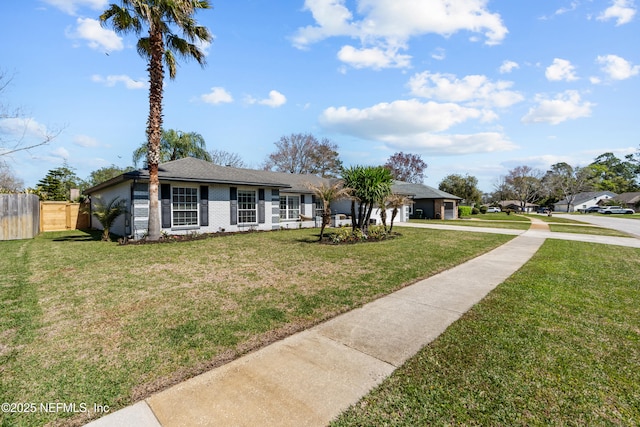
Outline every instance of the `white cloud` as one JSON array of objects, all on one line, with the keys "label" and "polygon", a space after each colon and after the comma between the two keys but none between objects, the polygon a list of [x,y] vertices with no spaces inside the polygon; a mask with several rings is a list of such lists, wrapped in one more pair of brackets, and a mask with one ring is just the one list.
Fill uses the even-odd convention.
[{"label": "white cloud", "polygon": [[271,90],[269,93],[269,98],[259,101],[259,104],[268,106],[274,108],[280,107],[286,103],[286,97],[281,93],[275,90]]},{"label": "white cloud", "polygon": [[513,61],[508,60],[504,60],[502,64],[499,69],[499,72],[502,74],[510,73],[515,69],[519,68],[519,64]]},{"label": "white cloud", "polygon": [[613,0],[611,5],[597,17],[598,20],[605,21],[612,19],[616,19],[616,26],[626,24],[632,21],[636,13],[635,5],[633,0]]},{"label": "white cloud", "polygon": [[570,12],[575,11],[579,5],[579,1],[572,1],[569,7],[564,7],[560,8],[555,11],[554,15],[561,15]]},{"label": "white cloud", "polygon": [[75,15],[78,8],[87,7],[92,9],[97,10],[105,9],[109,1],[107,0],[43,0],[44,2],[49,4],[61,10],[66,13],[71,15]]},{"label": "white cloud", "polygon": [[520,93],[509,90],[514,83],[507,81],[492,82],[485,75],[470,75],[460,79],[451,74],[431,73],[427,71],[414,75],[409,82],[409,86],[413,95],[448,102],[460,102],[473,107],[495,107],[504,108],[516,104],[524,99]]},{"label": "white cloud", "polygon": [[63,147],[59,147],[49,152],[50,155],[55,158],[69,159],[70,154],[68,150]]},{"label": "white cloud", "polygon": [[201,95],[200,98],[203,102],[215,105],[225,103],[229,103],[233,102],[233,98],[231,94],[221,87],[212,87],[210,92],[206,94]]},{"label": "white cloud", "polygon": [[389,137],[385,139],[386,144],[392,148],[397,150],[418,151],[426,154],[437,155],[455,155],[479,153],[487,153],[504,151],[508,151],[518,148],[505,135],[495,132],[483,132],[485,133],[467,134],[455,134],[451,135],[424,133],[414,135],[410,137],[397,138]]},{"label": "white cloud", "polygon": [[38,122],[32,118],[2,118],[0,121],[0,134],[6,135],[10,138],[16,138],[21,141],[24,138],[46,138],[49,133],[46,126]]},{"label": "white cloud", "polygon": [[531,108],[527,114],[522,118],[522,122],[527,123],[548,123],[552,125],[556,125],[568,120],[589,117],[591,114],[591,109],[595,104],[582,100],[578,91],[568,90],[557,95],[554,99],[550,99],[542,95],[536,95],[537,106]]},{"label": "white cloud", "polygon": [[446,59],[446,53],[445,49],[441,48],[436,48],[431,55],[432,58],[436,60],[442,60]]},{"label": "white cloud", "polygon": [[66,32],[67,37],[73,39],[81,39],[87,41],[89,47],[109,52],[122,50],[124,47],[122,39],[114,31],[103,28],[98,20],[87,18],[77,18],[75,31],[68,29]]},{"label": "white cloud", "polygon": [[[454,7],[449,0],[432,0],[428,2],[421,2],[414,0],[358,0],[356,7],[359,16],[354,19],[354,14],[346,5],[346,0],[305,0],[305,9],[311,12],[316,24],[298,29],[292,39],[294,46],[303,49],[316,42],[331,37],[349,37],[359,39],[362,44],[360,48],[349,47],[345,52],[343,47],[341,60],[348,59],[353,60],[356,53],[366,56],[372,65],[383,68],[380,64],[385,62],[379,56],[396,59],[387,63],[396,66],[409,67],[408,55],[398,55],[398,51],[407,48],[407,42],[413,37],[434,33],[447,37],[460,31],[485,34],[485,44],[492,45],[499,44],[508,32],[499,14],[488,11],[486,7],[487,0],[456,0]],[[365,67],[368,61],[359,59],[354,63]],[[378,60],[370,59],[374,53]]]},{"label": "white cloud", "polygon": [[446,130],[456,124],[461,123],[469,119],[476,119],[481,117],[481,110],[463,107],[453,103],[422,102],[413,99],[396,101],[389,103],[380,103],[368,108],[363,109],[342,107],[332,107],[325,109],[320,118],[321,123],[329,129],[366,138],[378,139],[387,135],[407,135],[424,132],[437,132]]},{"label": "white cloud", "polygon": [[378,47],[358,49],[348,45],[342,47],[337,55],[339,60],[356,68],[371,68],[375,69],[390,68],[407,68],[410,64],[411,56],[407,55],[399,54],[397,49],[388,49],[384,50]]},{"label": "white cloud", "polygon": [[74,144],[75,144],[82,147],[89,148],[95,148],[100,146],[100,143],[96,139],[86,135],[76,135],[74,138]]},{"label": "white cloud", "polygon": [[545,74],[546,78],[551,81],[574,81],[578,79],[575,73],[575,68],[570,62],[570,61],[558,58],[554,58],[553,64],[547,67]]},{"label": "white cloud", "polygon": [[598,56],[596,60],[598,63],[602,65],[602,69],[612,80],[624,80],[637,75],[640,73],[640,66],[636,65],[634,66],[623,58],[616,55],[606,55],[604,56]]},{"label": "white cloud", "polygon": [[130,77],[126,75],[110,75],[105,77],[96,74],[91,77],[91,81],[98,83],[103,84],[108,87],[113,87],[119,83],[123,83],[127,89],[143,89],[149,87],[146,81],[135,80]]},{"label": "white cloud", "polygon": [[332,107],[325,109],[319,120],[325,129],[353,136],[357,138],[376,141],[397,149],[408,149],[433,154],[454,154],[498,151],[511,149],[515,146],[499,133],[489,132],[465,135],[464,134],[448,135],[441,133],[454,126],[473,119],[482,121],[486,115],[485,111],[466,107],[453,103],[422,102],[416,99],[377,104],[365,109],[341,107]]}]

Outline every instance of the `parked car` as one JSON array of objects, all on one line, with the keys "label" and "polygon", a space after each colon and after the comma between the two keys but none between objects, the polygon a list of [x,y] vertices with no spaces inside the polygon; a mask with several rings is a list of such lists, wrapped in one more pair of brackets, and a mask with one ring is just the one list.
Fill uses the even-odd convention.
[{"label": "parked car", "polygon": [[584,213],[597,213],[603,207],[597,206],[592,206],[583,210]]},{"label": "parked car", "polygon": [[545,207],[541,207],[537,209],[537,213],[540,214],[548,214],[550,212],[549,208]]},{"label": "parked car", "polygon": [[486,211],[488,213],[497,213],[501,212],[501,209],[498,207],[488,207]]},{"label": "parked car", "polygon": [[631,214],[635,213],[633,209],[625,208],[620,207],[622,206],[607,206],[598,210],[598,213],[605,214]]}]

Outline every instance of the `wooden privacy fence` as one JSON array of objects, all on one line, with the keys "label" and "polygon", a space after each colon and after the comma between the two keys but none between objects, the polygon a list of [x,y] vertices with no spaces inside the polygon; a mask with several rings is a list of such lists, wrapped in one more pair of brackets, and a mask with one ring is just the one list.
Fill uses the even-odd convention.
[{"label": "wooden privacy fence", "polygon": [[81,204],[77,203],[48,201],[44,201],[40,203],[40,232],[54,231],[58,231],[89,228],[90,224],[89,214],[81,211]]},{"label": "wooden privacy fence", "polygon": [[39,198],[33,194],[2,194],[0,197],[0,241],[5,240],[27,239],[35,237],[39,234],[40,217]]}]

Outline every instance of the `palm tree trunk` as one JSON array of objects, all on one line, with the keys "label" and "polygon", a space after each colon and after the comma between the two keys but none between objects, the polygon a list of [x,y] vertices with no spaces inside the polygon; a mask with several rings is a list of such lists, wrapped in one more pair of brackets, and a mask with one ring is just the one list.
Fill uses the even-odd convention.
[{"label": "palm tree trunk", "polygon": [[390,224],[389,233],[391,233],[393,228],[394,220],[398,212],[398,209],[396,208],[394,208],[392,212]]},{"label": "palm tree trunk", "polygon": [[148,234],[148,239],[152,241],[158,241],[161,233],[160,226],[158,194],[159,187],[158,166],[160,159],[160,150],[162,126],[162,116],[163,86],[164,70],[162,60],[164,52],[164,44],[161,30],[156,31],[152,22],[150,30],[151,50],[151,57],[148,70],[150,75],[149,116],[147,126],[148,149],[147,158],[149,174],[149,198],[150,204],[149,211]]}]

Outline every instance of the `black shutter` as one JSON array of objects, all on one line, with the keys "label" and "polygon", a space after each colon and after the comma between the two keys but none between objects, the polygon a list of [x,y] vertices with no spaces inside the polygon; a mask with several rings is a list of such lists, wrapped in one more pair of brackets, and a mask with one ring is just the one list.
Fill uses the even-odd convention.
[{"label": "black shutter", "polygon": [[305,196],[304,194],[300,196],[300,213],[301,215],[305,215]]},{"label": "black shutter", "polygon": [[163,228],[171,228],[171,188],[169,184],[161,184],[161,219],[162,217],[161,226]]},{"label": "black shutter", "polygon": [[230,187],[230,224],[233,225],[237,225],[238,210],[237,193],[237,187]]},{"label": "black shutter", "polygon": [[262,224],[266,223],[265,222],[265,190],[263,189],[259,189],[258,192],[258,222]]},{"label": "black shutter", "polygon": [[316,216],[317,207],[316,196],[314,195],[310,196],[312,197],[311,201],[312,205],[312,209],[311,216],[314,217]]},{"label": "black shutter", "polygon": [[208,202],[209,202],[208,198],[208,194],[209,186],[200,186],[200,226],[209,226]]}]

